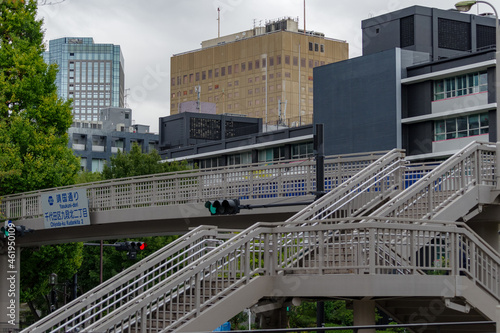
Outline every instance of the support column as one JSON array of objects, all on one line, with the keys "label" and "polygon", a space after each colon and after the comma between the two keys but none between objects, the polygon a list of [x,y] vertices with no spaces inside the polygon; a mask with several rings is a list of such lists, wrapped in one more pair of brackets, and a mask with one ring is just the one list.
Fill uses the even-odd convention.
[{"label": "support column", "polygon": [[3,245],[0,245],[0,331],[5,332],[13,331],[19,328],[19,309],[20,303],[19,299],[20,291],[20,248],[15,246],[15,238],[12,237],[13,240],[6,239],[0,241]]},{"label": "support column", "polygon": [[[362,300],[353,302],[354,310],[353,312],[354,326],[375,325],[375,301],[367,301]],[[375,333],[375,329],[366,329],[357,331],[360,333]]]}]

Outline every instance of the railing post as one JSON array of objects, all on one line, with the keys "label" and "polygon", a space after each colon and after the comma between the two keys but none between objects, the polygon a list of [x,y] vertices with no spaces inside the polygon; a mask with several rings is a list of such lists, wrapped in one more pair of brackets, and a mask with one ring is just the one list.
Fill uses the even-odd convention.
[{"label": "railing post", "polygon": [[264,255],[262,259],[260,260],[264,260],[264,264],[265,274],[268,275],[272,275],[271,272],[271,266],[270,245],[270,234],[266,232],[265,234],[264,241]]},{"label": "railing post", "polygon": [[323,274],[324,264],[324,247],[328,245],[324,243],[324,232],[320,230],[319,232],[318,230],[319,235],[319,239],[318,250],[319,250],[318,255],[318,265],[319,275],[321,275]]},{"label": "railing post", "polygon": [[372,226],[369,231],[369,273],[371,274],[375,274],[376,272],[376,255],[375,248],[376,250],[375,243],[375,239],[376,235],[375,230]]},{"label": "railing post", "polygon": [[198,273],[194,275],[195,281],[195,302],[196,312],[196,316],[199,316],[200,312],[201,304],[201,298],[204,296],[201,294],[200,279],[200,273]]},{"label": "railing post", "polygon": [[21,200],[21,216],[19,217],[24,218],[26,215],[26,199],[24,196]]},{"label": "railing post", "polygon": [[497,305],[496,308],[496,333],[500,333],[500,305]]},{"label": "railing post", "polygon": [[140,332],[142,333],[146,332],[147,325],[146,327],[147,319],[147,315],[146,306],[145,306],[141,308],[141,327]]},{"label": "railing post", "polygon": [[250,248],[249,241],[246,241],[244,249],[245,249],[244,262],[244,274],[246,283],[248,283],[250,279]]}]

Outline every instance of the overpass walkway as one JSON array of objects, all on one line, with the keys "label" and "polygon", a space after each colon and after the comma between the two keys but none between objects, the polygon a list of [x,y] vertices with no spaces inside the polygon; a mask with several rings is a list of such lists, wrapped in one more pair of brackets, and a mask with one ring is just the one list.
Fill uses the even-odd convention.
[{"label": "overpass walkway", "polygon": [[[339,298],[354,301],[355,319],[360,308],[373,313],[375,305],[400,323],[422,323],[421,327],[413,332],[430,332],[424,324],[432,322],[491,320],[495,318],[495,309],[500,300],[500,257],[497,251],[498,240],[489,243],[474,229],[479,217],[493,206],[495,234],[498,227],[498,193],[495,189],[495,148],[493,144],[473,143],[416,181],[409,183],[402,152],[396,150],[389,152],[318,200],[284,222],[270,223],[257,223],[238,233],[207,226],[201,226],[23,331],[32,332],[190,332],[211,330],[249,306],[263,317],[301,299],[318,299]],[[453,332],[492,332],[494,327],[464,327],[453,327]]]},{"label": "overpass walkway", "polygon": [[[199,225],[214,225],[224,228],[244,229],[259,221],[283,221],[304,207],[297,206],[268,209],[243,210],[236,219],[229,216],[211,217],[204,206],[205,201],[217,199],[239,199],[246,204],[283,203],[312,201],[314,197],[311,193],[316,189],[316,170],[315,161],[307,159],[299,161],[295,160],[224,167],[211,169],[193,170],[105,181],[17,194],[3,197],[0,203],[0,211],[4,213],[5,217],[36,231],[18,240],[20,246],[32,246],[93,239],[116,239],[133,235],[137,237],[164,234],[182,234]],[[89,202],[90,225],[73,227],[45,229],[44,223],[41,198],[43,194],[69,191],[85,188]],[[365,154],[354,154],[326,157],[325,162],[325,190],[330,191],[375,161],[387,152],[376,152]],[[418,165],[413,168],[413,174],[409,177],[417,177],[433,166]]]}]

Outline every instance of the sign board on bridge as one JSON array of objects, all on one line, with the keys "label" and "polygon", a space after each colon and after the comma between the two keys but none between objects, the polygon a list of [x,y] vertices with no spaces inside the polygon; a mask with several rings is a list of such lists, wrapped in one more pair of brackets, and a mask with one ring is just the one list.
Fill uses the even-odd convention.
[{"label": "sign board on bridge", "polygon": [[85,189],[69,189],[65,191],[45,193],[41,195],[45,229],[86,225],[90,225],[88,201]]}]

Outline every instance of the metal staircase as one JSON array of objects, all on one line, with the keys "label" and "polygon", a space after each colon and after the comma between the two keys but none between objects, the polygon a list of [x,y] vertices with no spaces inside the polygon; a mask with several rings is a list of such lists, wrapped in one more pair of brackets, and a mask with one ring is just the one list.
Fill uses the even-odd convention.
[{"label": "metal staircase", "polygon": [[[434,316],[434,322],[457,310],[471,314],[470,318],[483,317],[493,318],[495,305],[500,301],[500,256],[464,223],[456,221],[473,215],[478,202],[470,199],[476,194],[492,200],[491,187],[494,183],[495,150],[491,145],[475,143],[468,146],[409,187],[403,190],[408,181],[402,151],[392,150],[284,223],[258,223],[224,242],[215,228],[204,227],[194,230],[152,258],[149,264],[138,263],[121,276],[84,295],[56,313],[24,330],[28,332],[78,332],[170,332],[205,331],[216,327],[245,308],[254,305],[263,297],[300,297],[301,285],[314,293],[315,287],[321,287],[321,281],[343,281],[343,287],[331,282],[322,296],[343,297],[373,297],[381,308],[403,322],[414,320],[412,311],[399,311],[398,300],[413,299],[423,290],[428,293],[420,295],[421,299],[434,300],[445,309]],[[357,289],[344,287],[367,279],[378,285],[380,289],[365,290],[362,296]],[[185,259],[173,269],[165,262],[176,256]],[[441,295],[437,287],[447,283],[451,286]],[[413,293],[400,287],[414,282]],[[445,222],[437,220],[447,216],[456,217]]]}]

